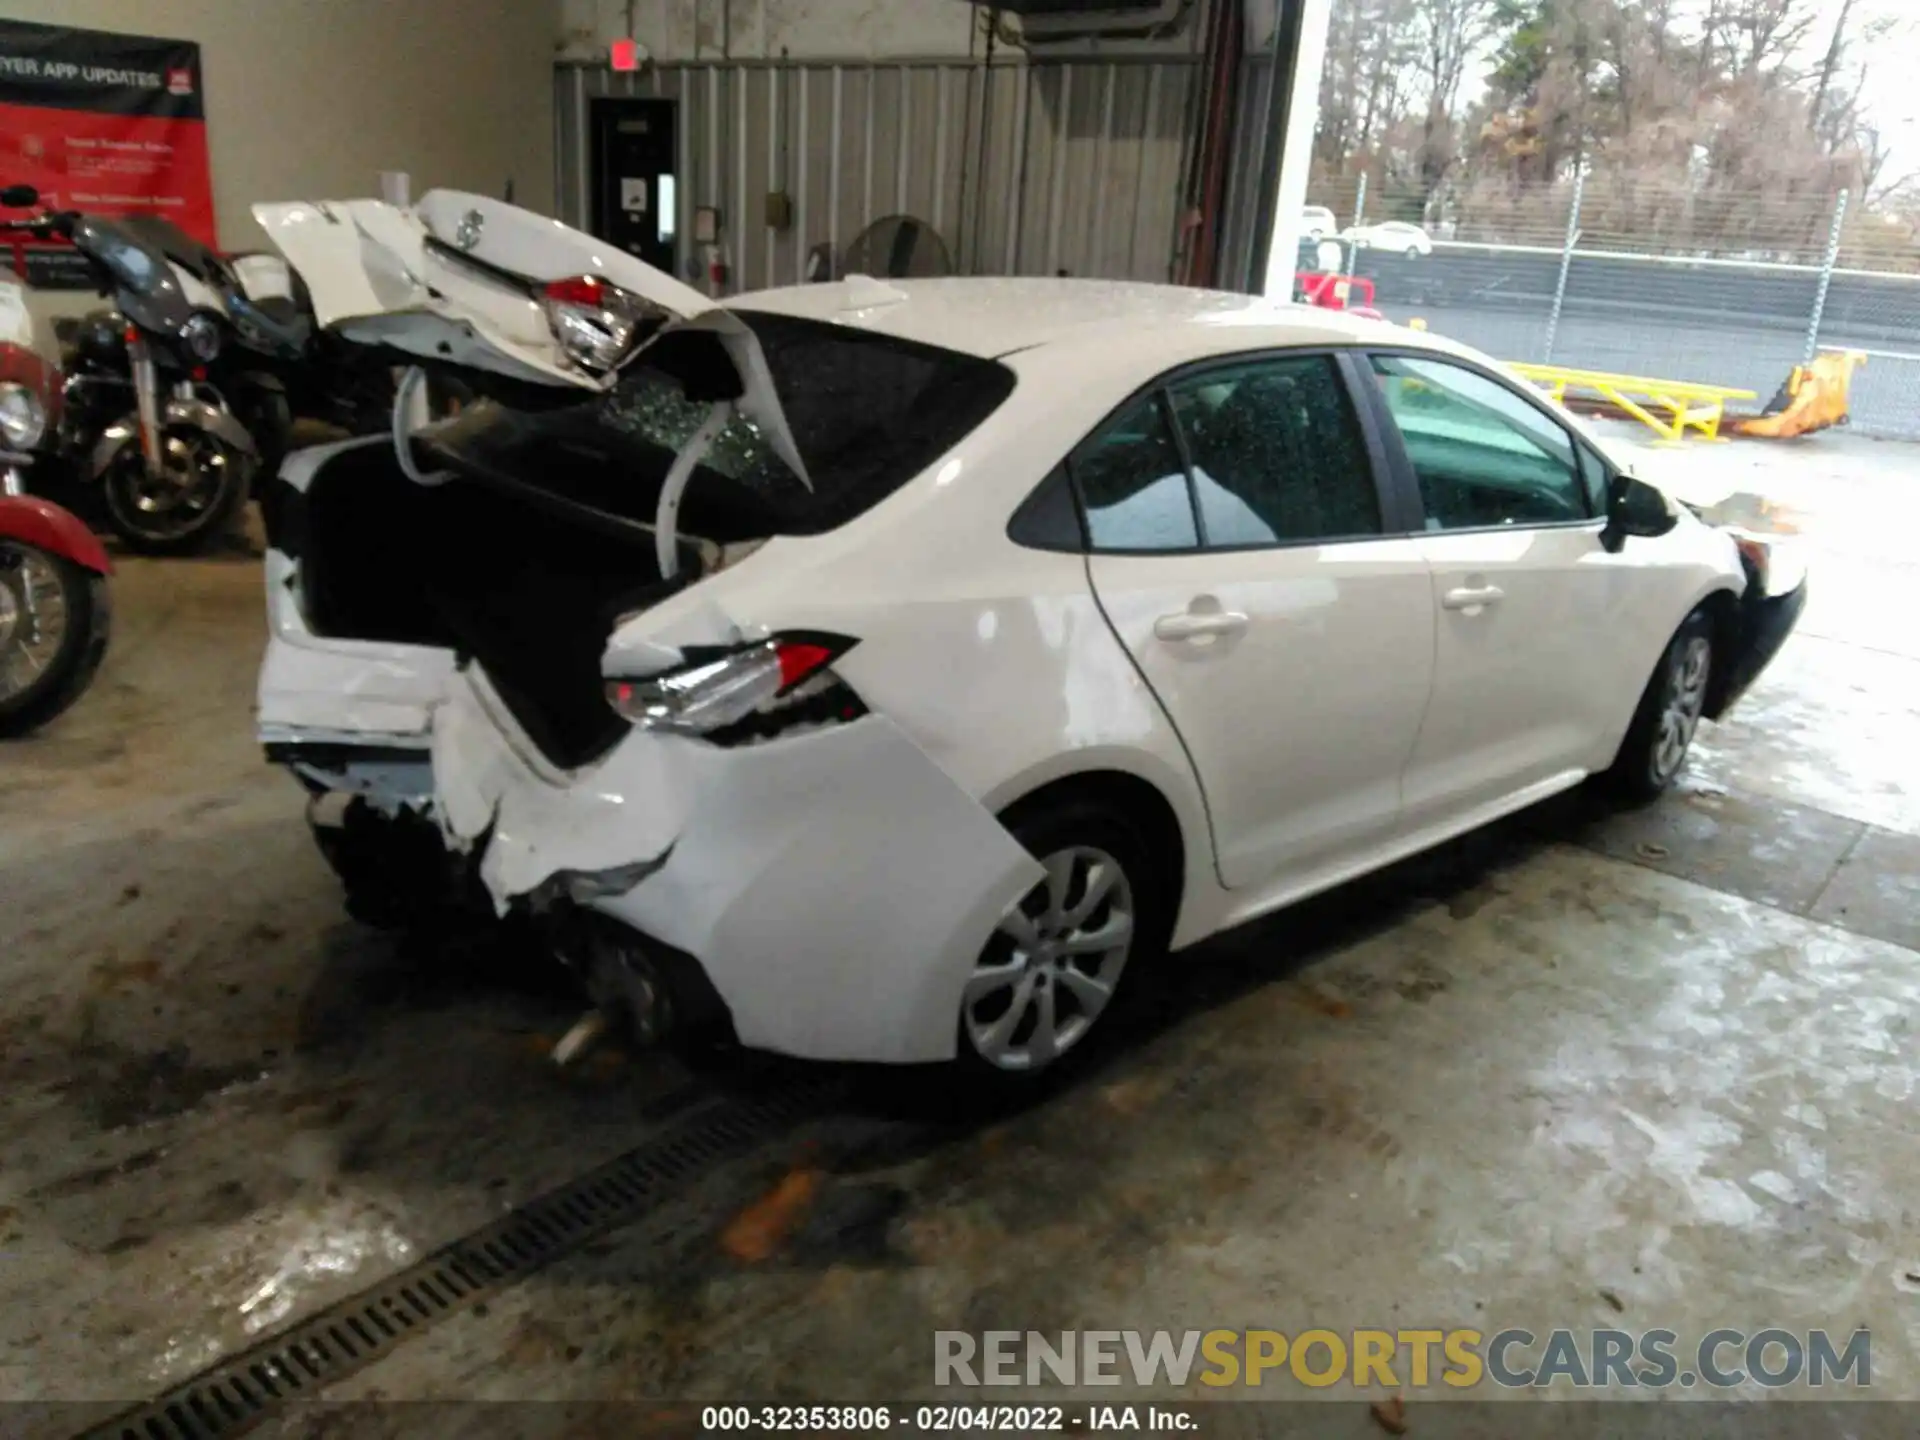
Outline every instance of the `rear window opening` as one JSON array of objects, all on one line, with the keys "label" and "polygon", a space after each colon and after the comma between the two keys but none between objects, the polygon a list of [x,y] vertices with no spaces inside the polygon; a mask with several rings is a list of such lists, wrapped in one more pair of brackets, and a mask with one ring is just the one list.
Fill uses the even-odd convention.
[{"label": "rear window opening", "polygon": [[[829,531],[859,516],[920,473],[977,428],[1012,392],[1014,375],[996,362],[827,323],[778,315],[734,312],[750,326],[767,361],[779,402],[812,487],[793,474],[750,420],[736,413],[696,469],[680,511],[680,529],[717,543]],[[423,460],[495,480],[528,484],[588,507],[648,524],[673,457],[706,418],[713,401],[739,399],[741,383],[716,336],[701,329],[669,333],[649,348],[607,393],[582,404],[530,413],[486,404],[422,442]]]},{"label": "rear window opening", "polygon": [[444,646],[478,663],[529,737],[555,764],[572,768],[602,755],[628,728],[604,701],[600,663],[608,634],[619,621],[713,572],[720,546],[779,535],[818,534],[854,519],[926,469],[982,422],[1012,391],[1013,375],[996,363],[813,321],[749,314],[812,487],[809,491],[752,424],[736,413],[697,466],[679,511],[679,575],[663,581],[652,530],[659,494],[676,453],[702,424],[715,400],[738,398],[740,380],[714,334],[693,329],[666,335],[607,393],[580,404],[530,413],[487,402],[415,442],[418,465],[453,472],[450,482],[426,488],[404,478],[390,446],[355,447],[325,463],[303,496],[282,497],[287,533],[275,542],[300,561],[305,616],[316,634]]}]

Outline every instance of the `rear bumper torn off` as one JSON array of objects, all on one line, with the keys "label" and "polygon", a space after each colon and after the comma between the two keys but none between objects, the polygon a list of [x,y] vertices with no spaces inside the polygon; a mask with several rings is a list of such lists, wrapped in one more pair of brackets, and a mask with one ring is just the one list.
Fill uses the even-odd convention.
[{"label": "rear bumper torn off", "polygon": [[477,854],[479,877],[497,907],[561,895],[698,961],[747,1045],[809,1058],[890,1062],[941,1061],[954,1053],[962,986],[1003,911],[1041,878],[1041,869],[1001,825],[888,719],[874,715],[761,744],[731,748],[637,729],[591,768],[563,773],[546,768],[483,682],[462,675],[434,713],[431,755],[436,812],[451,846]]}]

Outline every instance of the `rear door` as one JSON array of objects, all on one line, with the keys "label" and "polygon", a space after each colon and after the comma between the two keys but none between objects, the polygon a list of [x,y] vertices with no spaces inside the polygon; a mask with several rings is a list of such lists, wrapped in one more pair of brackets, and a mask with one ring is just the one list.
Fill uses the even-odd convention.
[{"label": "rear door", "polygon": [[1384,460],[1360,422],[1351,386],[1362,378],[1349,360],[1332,353],[1281,352],[1176,373],[1130,402],[1068,460],[1087,517],[1090,579],[1110,622],[1171,716],[1197,771],[1207,801],[1222,883],[1240,888],[1327,868],[1389,835],[1398,821],[1400,781],[1427,697],[1432,665],[1433,599],[1419,538],[1408,535],[1384,481]]},{"label": "rear door", "polygon": [[1608,659],[1641,625],[1632,605],[1633,565],[1601,547],[1604,469],[1544,405],[1493,373],[1444,356],[1381,353],[1369,358],[1396,462],[1423,511],[1422,553],[1430,565],[1437,621],[1433,694],[1406,779],[1407,824],[1416,828],[1454,821],[1570,778],[1587,764],[1619,707],[1597,690],[1614,685],[1617,668]]}]

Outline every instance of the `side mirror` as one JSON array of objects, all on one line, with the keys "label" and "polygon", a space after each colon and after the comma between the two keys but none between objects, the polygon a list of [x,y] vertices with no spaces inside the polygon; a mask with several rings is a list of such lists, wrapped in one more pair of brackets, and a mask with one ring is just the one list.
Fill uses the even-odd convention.
[{"label": "side mirror", "polygon": [[1663,492],[1654,487],[1623,473],[1613,475],[1608,483],[1606,521],[1600,536],[1602,546],[1610,553],[1618,553],[1629,536],[1652,538],[1665,534],[1677,524],[1678,519]]},{"label": "side mirror", "polygon": [[28,208],[37,205],[39,198],[39,192],[34,186],[25,184],[16,184],[0,188],[0,205],[9,208]]}]

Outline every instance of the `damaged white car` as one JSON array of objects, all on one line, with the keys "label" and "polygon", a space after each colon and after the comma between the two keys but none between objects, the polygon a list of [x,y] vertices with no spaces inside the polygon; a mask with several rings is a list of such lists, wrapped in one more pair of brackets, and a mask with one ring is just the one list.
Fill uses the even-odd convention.
[{"label": "damaged white car", "polygon": [[860,279],[741,296],[674,323],[641,346],[603,396],[535,413],[487,403],[412,438],[406,465],[384,438],[306,450],[284,467],[267,572],[271,638],[259,694],[261,740],[312,792],[315,827],[359,914],[402,923],[462,897],[552,926],[555,946],[644,1031],[717,1024],[746,1045],[810,1058],[958,1063],[977,1079],[1032,1077],[1085,1050],[1142,969],[1225,928],[1415,852],[1600,773],[1644,796],[1675,778],[1698,720],[1721,715],[1777,650],[1804,603],[1804,584],[1767,539],[1717,528],[1620,468],[1582,427],[1482,357],[1424,334],[1241,296],[1062,280],[875,281]]}]

